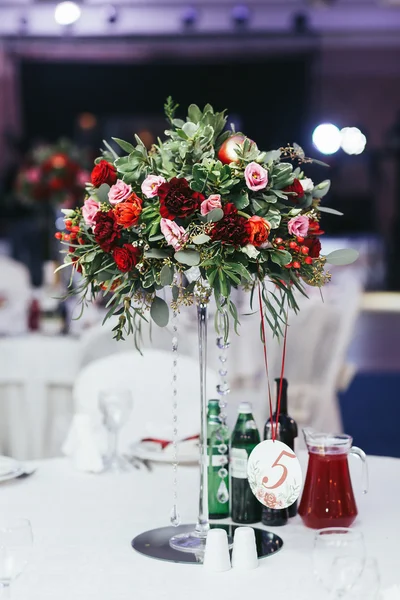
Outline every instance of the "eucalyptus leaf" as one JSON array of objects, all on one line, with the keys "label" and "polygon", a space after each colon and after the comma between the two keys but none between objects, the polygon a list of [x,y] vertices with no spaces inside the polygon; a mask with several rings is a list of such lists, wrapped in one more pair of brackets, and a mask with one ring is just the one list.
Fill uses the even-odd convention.
[{"label": "eucalyptus leaf", "polygon": [[206,243],[211,239],[210,236],[209,236],[205,234],[200,234],[196,236],[192,239],[192,240],[194,244],[199,245]]},{"label": "eucalyptus leaf", "polygon": [[264,162],[268,164],[269,164],[275,161],[279,160],[279,159],[281,155],[281,151],[279,150],[273,150],[265,153]]},{"label": "eucalyptus leaf", "polygon": [[174,256],[177,261],[184,264],[191,266],[197,266],[200,262],[200,255],[198,251],[192,250],[181,250],[176,252]]},{"label": "eucalyptus leaf", "polygon": [[158,234],[156,235],[150,235],[149,237],[149,241],[158,241],[162,239],[165,239],[165,236],[162,234]]},{"label": "eucalyptus leaf", "polygon": [[129,153],[129,154],[135,151],[135,147],[130,143],[118,138],[113,137],[112,139],[125,151]]},{"label": "eucalyptus leaf", "polygon": [[323,206],[319,206],[318,209],[321,212],[323,212],[339,216],[343,216],[343,213],[332,208]]},{"label": "eucalyptus leaf", "polygon": [[104,183],[94,192],[94,194],[99,202],[103,203],[104,202],[108,202],[108,194],[110,190],[110,186],[108,184]]},{"label": "eucalyptus leaf", "polygon": [[173,281],[174,275],[174,267],[171,265],[164,265],[160,273],[160,284],[164,287],[171,285]]},{"label": "eucalyptus leaf", "polygon": [[162,299],[157,296],[155,296],[151,306],[150,313],[151,317],[156,324],[160,327],[167,327],[169,320],[169,309],[167,303]]},{"label": "eucalyptus leaf", "polygon": [[359,252],[354,249],[340,249],[334,251],[330,253],[326,256],[326,262],[333,265],[340,266],[351,264],[357,260],[359,256]]},{"label": "eucalyptus leaf", "polygon": [[247,190],[244,189],[239,192],[234,194],[233,194],[229,197],[238,210],[241,210],[249,205],[249,196]]},{"label": "eucalyptus leaf", "polygon": [[144,256],[147,258],[161,259],[166,258],[170,256],[170,252],[167,250],[161,249],[157,249],[149,248],[151,249],[145,251]]},{"label": "eucalyptus leaf", "polygon": [[292,258],[290,253],[284,250],[274,250],[270,252],[270,257],[272,261],[273,262],[281,266],[284,266],[290,263]]},{"label": "eucalyptus leaf", "polygon": [[202,112],[198,106],[194,104],[191,104],[188,109],[188,116],[190,120],[194,123],[197,123],[201,120],[202,116]]},{"label": "eucalyptus leaf", "polygon": [[183,126],[182,129],[187,136],[188,138],[192,139],[195,135],[199,129],[198,125],[195,124],[189,121],[190,122],[186,122]]},{"label": "eucalyptus leaf", "polygon": [[223,210],[220,208],[215,208],[206,215],[207,222],[215,222],[219,221],[223,218],[224,214]]},{"label": "eucalyptus leaf", "polygon": [[271,192],[277,196],[277,197],[282,199],[287,200],[288,196],[283,192],[279,190],[273,189],[271,189]]},{"label": "eucalyptus leaf", "polygon": [[313,198],[318,198],[318,199],[323,197],[327,194],[329,190],[331,185],[331,181],[329,180],[325,180],[321,182],[321,183],[314,187],[312,194]]}]

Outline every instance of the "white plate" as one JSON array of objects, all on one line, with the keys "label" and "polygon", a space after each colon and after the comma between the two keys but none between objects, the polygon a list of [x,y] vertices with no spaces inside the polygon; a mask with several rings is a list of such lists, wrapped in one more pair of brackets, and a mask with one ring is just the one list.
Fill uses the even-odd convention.
[{"label": "white plate", "polygon": [[[163,451],[160,446],[161,445],[151,442],[144,442],[140,441],[133,444],[130,448],[132,455],[138,458],[158,462],[169,463],[173,463],[173,449],[172,444],[168,445]],[[187,464],[199,462],[199,452],[198,439],[195,440],[189,440],[184,442],[180,442],[178,446],[178,462]]]},{"label": "white plate", "polygon": [[3,477],[11,475],[18,471],[22,469],[22,465],[16,460],[6,456],[0,456],[0,481]]}]

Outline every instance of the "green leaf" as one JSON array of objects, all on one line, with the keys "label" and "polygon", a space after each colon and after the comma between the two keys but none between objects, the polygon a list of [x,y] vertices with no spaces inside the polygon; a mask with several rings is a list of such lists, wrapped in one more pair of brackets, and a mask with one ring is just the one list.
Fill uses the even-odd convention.
[{"label": "green leaf", "polygon": [[198,125],[195,124],[191,122],[187,122],[183,125],[182,129],[188,138],[192,139],[195,135],[199,129]]},{"label": "green leaf", "polygon": [[196,236],[192,239],[192,240],[194,244],[199,245],[206,243],[211,239],[210,236],[209,236],[205,234],[200,234]]},{"label": "green leaf", "polygon": [[129,153],[129,154],[135,151],[135,147],[130,143],[118,138],[113,137],[112,139],[125,151]]},{"label": "green leaf", "polygon": [[327,255],[326,258],[327,263],[339,266],[351,264],[357,260],[359,256],[359,252],[353,249],[340,249],[332,252]]},{"label": "green leaf", "polygon": [[160,327],[167,327],[169,320],[169,309],[167,303],[162,299],[157,296],[155,296],[151,306],[150,313],[151,317],[156,324]]},{"label": "green leaf", "polygon": [[231,194],[230,197],[229,197],[238,210],[240,210],[248,206],[249,204],[249,198],[247,190],[243,189],[241,191],[235,194]]},{"label": "green leaf", "polygon": [[197,123],[201,120],[202,116],[202,112],[197,105],[193,104],[191,104],[188,109],[188,116],[189,118],[193,123]]},{"label": "green leaf", "polygon": [[332,208],[323,206],[319,206],[318,209],[321,212],[323,212],[339,216],[343,216],[343,213]]},{"label": "green leaf", "polygon": [[165,239],[165,236],[162,234],[158,234],[156,235],[151,235],[149,236],[149,240],[150,242],[154,241],[158,241],[162,239]]},{"label": "green leaf", "polygon": [[265,163],[267,163],[268,164],[273,162],[279,160],[279,159],[281,155],[281,151],[279,150],[273,150],[266,153],[265,154],[264,159]]},{"label": "green leaf", "polygon": [[170,252],[168,250],[160,249],[156,249],[150,248],[149,250],[145,251],[144,256],[147,258],[161,259],[166,258],[170,256]]},{"label": "green leaf", "polygon": [[290,263],[292,258],[289,252],[288,252],[284,250],[274,250],[269,253],[272,261],[273,262],[281,266],[284,266]]},{"label": "green leaf", "polygon": [[277,197],[282,199],[287,200],[288,196],[283,192],[279,190],[273,189],[271,189],[271,192],[277,196]]},{"label": "green leaf", "polygon": [[108,202],[108,194],[110,190],[110,186],[108,184],[104,183],[94,192],[94,194],[99,202]]},{"label": "green leaf", "polygon": [[312,196],[314,198],[318,198],[318,199],[323,197],[327,194],[329,190],[331,185],[331,181],[329,180],[324,180],[313,189]]},{"label": "green leaf", "polygon": [[270,224],[272,229],[275,229],[279,227],[281,220],[281,215],[278,209],[271,207],[270,207],[267,214],[266,213],[266,218]]},{"label": "green leaf", "polygon": [[215,208],[206,215],[206,218],[207,222],[215,222],[219,221],[223,218],[224,214],[223,210],[220,208]]},{"label": "green leaf", "polygon": [[171,285],[173,281],[174,275],[174,267],[171,265],[164,265],[160,273],[160,284],[164,287]]},{"label": "green leaf", "polygon": [[176,302],[179,296],[179,287],[175,285],[172,288],[172,297],[175,302]]},{"label": "green leaf", "polygon": [[174,256],[177,261],[183,264],[191,266],[197,266],[200,262],[200,255],[198,251],[192,250],[181,250],[176,252]]}]

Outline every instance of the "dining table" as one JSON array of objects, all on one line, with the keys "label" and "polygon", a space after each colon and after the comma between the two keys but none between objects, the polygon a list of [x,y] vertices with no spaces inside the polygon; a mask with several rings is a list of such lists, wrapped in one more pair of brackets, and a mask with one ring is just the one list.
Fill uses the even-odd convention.
[{"label": "dining table", "polygon": [[[25,517],[31,521],[34,537],[32,557],[26,570],[13,586],[13,600],[171,600],[189,598],[193,600],[218,599],[241,600],[255,598],[278,598],[282,600],[321,600],[329,597],[313,575],[312,556],[315,531],[304,526],[299,516],[295,517],[284,527],[267,528],[283,538],[282,550],[260,560],[258,569],[246,572],[232,570],[220,573],[210,572],[200,564],[182,564],[152,559],[137,552],[131,546],[132,539],[146,530],[168,526],[173,498],[173,470],[171,465],[153,463],[151,469],[142,468],[119,474],[110,473],[92,474],[77,471],[66,458],[54,458],[27,464],[27,468],[37,468],[33,475],[0,484],[0,513],[3,518]],[[359,512],[354,527],[363,532],[368,556],[377,558],[383,589],[400,583],[398,544],[400,529],[398,499],[400,495],[400,459],[370,456],[368,460],[370,480],[369,494],[361,494],[361,468],[356,459],[349,460]],[[198,503],[199,471],[198,465],[181,465],[178,470],[178,506],[183,523],[195,523]],[[304,471],[307,463],[307,454],[299,451],[299,458]]]}]

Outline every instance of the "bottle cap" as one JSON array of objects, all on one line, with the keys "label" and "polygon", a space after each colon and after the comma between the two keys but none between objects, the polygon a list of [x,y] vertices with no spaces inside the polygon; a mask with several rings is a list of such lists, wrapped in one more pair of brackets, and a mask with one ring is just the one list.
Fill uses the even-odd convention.
[{"label": "bottle cap", "polygon": [[219,400],[217,399],[212,399],[208,400],[208,406],[211,407],[215,407],[219,406]]},{"label": "bottle cap", "polygon": [[239,404],[238,411],[240,413],[242,413],[247,414],[252,413],[252,407],[251,403],[247,402],[242,402]]}]

